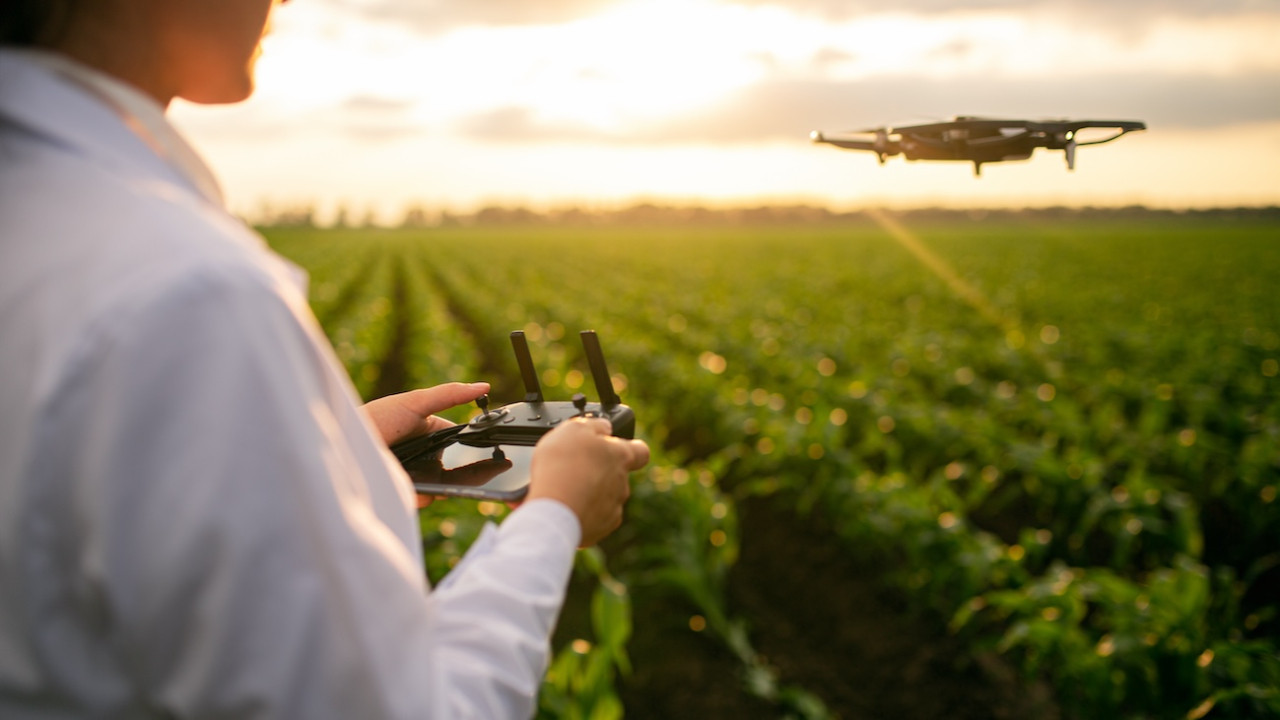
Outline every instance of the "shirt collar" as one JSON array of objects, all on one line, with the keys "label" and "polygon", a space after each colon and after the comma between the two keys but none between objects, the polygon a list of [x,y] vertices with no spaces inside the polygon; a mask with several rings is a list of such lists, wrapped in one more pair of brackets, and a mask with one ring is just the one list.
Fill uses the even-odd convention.
[{"label": "shirt collar", "polygon": [[206,163],[166,118],[163,107],[152,98],[139,90],[113,77],[56,53],[37,50],[26,50],[21,52],[30,60],[72,81],[93,94],[113,109],[125,123],[151,150],[173,167],[207,200],[219,207],[225,207],[225,200],[218,181]]}]

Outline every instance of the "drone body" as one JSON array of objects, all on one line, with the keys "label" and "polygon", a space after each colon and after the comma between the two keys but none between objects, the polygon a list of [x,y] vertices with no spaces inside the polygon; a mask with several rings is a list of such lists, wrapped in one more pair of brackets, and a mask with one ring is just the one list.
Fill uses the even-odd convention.
[{"label": "drone body", "polygon": [[[876,153],[881,164],[889,157],[901,154],[908,160],[966,161],[974,163],[975,175],[980,175],[982,164],[1028,159],[1037,147],[1064,151],[1068,169],[1074,169],[1076,147],[1109,142],[1128,132],[1147,129],[1141,121],[1094,120],[1005,120],[960,116],[951,121],[900,127],[886,127],[828,136],[818,130],[810,134],[813,141],[847,149],[864,150]],[[1077,133],[1094,127],[1114,132],[1100,139],[1079,140]]]}]

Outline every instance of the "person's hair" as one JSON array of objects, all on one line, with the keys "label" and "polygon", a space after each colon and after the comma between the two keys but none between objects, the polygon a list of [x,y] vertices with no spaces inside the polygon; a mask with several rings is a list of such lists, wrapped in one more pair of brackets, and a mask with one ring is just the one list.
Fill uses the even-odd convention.
[{"label": "person's hair", "polygon": [[0,14],[0,46],[36,47],[51,44],[59,38],[74,7],[78,4],[78,0],[4,0],[5,7],[4,12]]}]

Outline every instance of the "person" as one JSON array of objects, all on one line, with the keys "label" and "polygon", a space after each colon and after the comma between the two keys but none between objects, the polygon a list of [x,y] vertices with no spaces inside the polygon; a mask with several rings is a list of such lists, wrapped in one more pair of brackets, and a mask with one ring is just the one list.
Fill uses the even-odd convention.
[{"label": "person", "polygon": [[645,443],[613,438],[605,420],[575,420],[547,435],[535,450],[529,498],[499,526],[488,526],[456,568],[434,589],[425,578],[411,488],[387,444],[443,426],[437,411],[473,400],[488,389],[485,383],[450,383],[361,405],[308,308],[301,273],[225,210],[216,179],[162,114],[173,97],[207,104],[240,101],[252,91],[253,64],[275,0],[9,0],[0,23],[0,718],[349,718],[526,717],[532,714],[576,547],[597,542],[620,524],[631,472],[649,461]]}]

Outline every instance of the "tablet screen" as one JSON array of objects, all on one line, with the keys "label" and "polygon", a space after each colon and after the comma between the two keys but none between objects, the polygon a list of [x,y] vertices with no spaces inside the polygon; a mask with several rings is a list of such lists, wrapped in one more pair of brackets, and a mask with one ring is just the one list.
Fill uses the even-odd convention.
[{"label": "tablet screen", "polygon": [[523,495],[529,483],[533,446],[503,445],[492,447],[474,447],[454,442],[440,452],[423,456],[404,464],[418,493],[424,494],[507,500],[517,499]]}]

